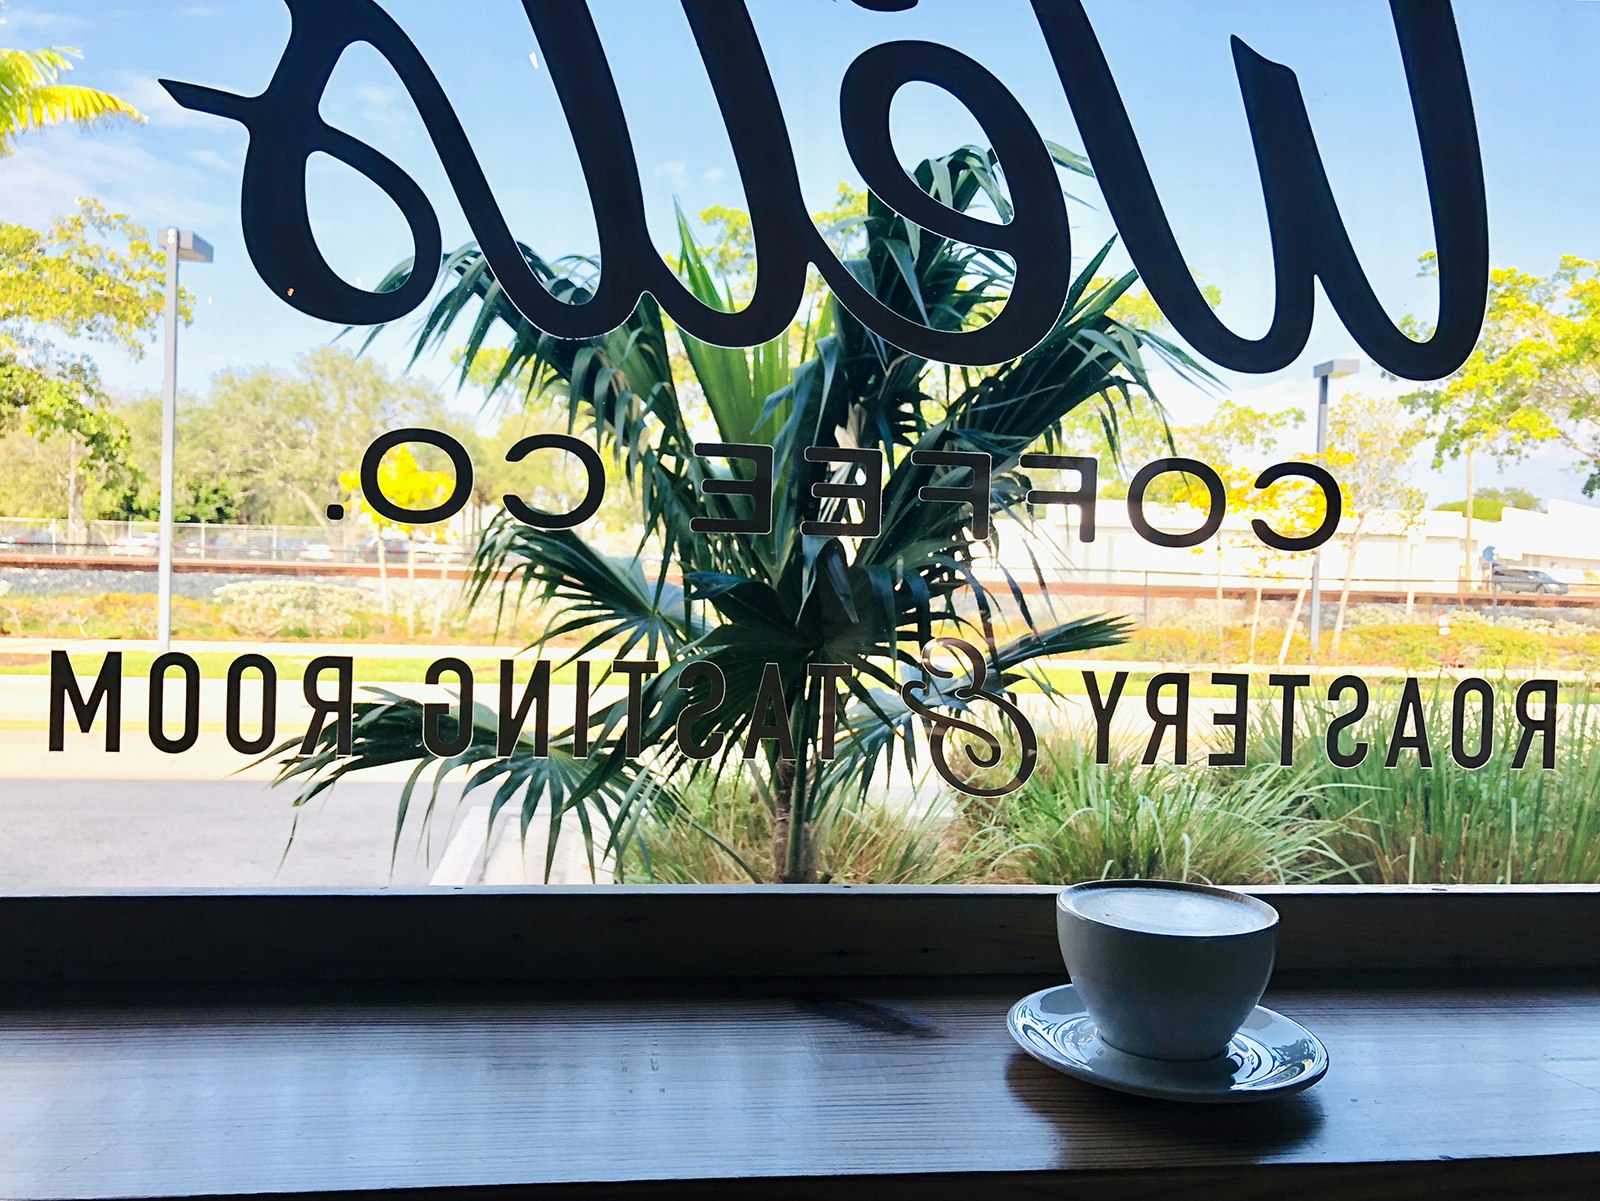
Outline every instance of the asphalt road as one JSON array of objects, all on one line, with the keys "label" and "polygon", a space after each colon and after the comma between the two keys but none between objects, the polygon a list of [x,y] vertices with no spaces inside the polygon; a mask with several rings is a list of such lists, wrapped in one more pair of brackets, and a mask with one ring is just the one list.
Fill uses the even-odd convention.
[{"label": "asphalt road", "polygon": [[442,796],[430,840],[419,843],[420,821],[408,820],[391,873],[390,859],[399,786],[390,782],[349,781],[301,810],[291,807],[292,792],[254,780],[82,779],[0,779],[0,892],[17,893],[86,888],[243,888],[424,885],[439,865],[457,812],[455,789]]}]

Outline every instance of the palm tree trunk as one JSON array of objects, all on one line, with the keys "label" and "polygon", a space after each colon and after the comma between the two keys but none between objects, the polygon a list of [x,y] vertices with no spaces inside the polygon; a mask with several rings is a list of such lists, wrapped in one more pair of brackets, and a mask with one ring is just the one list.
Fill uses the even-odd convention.
[{"label": "palm tree trunk", "polygon": [[810,812],[812,775],[809,753],[817,722],[817,712],[812,688],[803,682],[799,709],[795,722],[795,760],[778,760],[775,770],[776,787],[773,838],[775,872],[779,883],[808,884],[817,882],[816,848],[812,839],[815,815]]},{"label": "palm tree trunk", "polygon": [[773,775],[775,787],[773,791],[774,807],[772,822],[771,848],[773,861],[773,882],[778,883],[790,883],[789,867],[794,816],[793,810],[795,762],[779,759],[774,764]]}]

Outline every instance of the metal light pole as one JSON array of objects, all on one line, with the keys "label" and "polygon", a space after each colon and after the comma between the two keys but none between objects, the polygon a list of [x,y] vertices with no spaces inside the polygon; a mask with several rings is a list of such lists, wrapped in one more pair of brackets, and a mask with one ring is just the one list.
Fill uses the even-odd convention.
[{"label": "metal light pole", "polygon": [[[1316,455],[1323,458],[1327,448],[1329,379],[1356,375],[1361,361],[1352,358],[1331,360],[1315,366],[1313,374],[1318,383],[1318,397],[1316,439]],[[1309,640],[1311,659],[1315,662],[1320,649],[1320,634],[1322,621],[1321,574],[1321,547],[1314,552],[1310,590]]]},{"label": "metal light pole", "polygon": [[171,596],[174,534],[174,494],[179,314],[179,265],[181,261],[211,263],[214,257],[213,246],[193,232],[170,228],[163,231],[162,238],[166,253],[165,357],[159,519],[158,606],[158,641],[162,654],[171,648]]}]

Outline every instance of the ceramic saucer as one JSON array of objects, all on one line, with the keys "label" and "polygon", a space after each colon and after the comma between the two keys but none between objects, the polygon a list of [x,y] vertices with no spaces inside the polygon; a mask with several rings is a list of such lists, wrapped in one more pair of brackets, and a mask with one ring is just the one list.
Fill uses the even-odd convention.
[{"label": "ceramic saucer", "polygon": [[1242,1102],[1295,1093],[1317,1082],[1327,1072],[1328,1054],[1319,1039],[1297,1023],[1259,1005],[1231,1041],[1226,1054],[1201,1062],[1173,1062],[1132,1055],[1103,1043],[1071,984],[1043,990],[1018,1001],[1007,1018],[1011,1036],[1032,1057],[1070,1076],[1119,1091],[1161,1099],[1200,1102]]}]

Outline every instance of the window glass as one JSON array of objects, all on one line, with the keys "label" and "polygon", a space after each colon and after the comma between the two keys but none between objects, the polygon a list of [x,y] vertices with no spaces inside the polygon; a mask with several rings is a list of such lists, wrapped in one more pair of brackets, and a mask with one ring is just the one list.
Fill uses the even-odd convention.
[{"label": "window glass", "polygon": [[1232,0],[750,0],[747,6],[378,2],[188,4],[16,0],[5,9],[0,126],[0,888],[619,883],[1060,883],[1106,875],[1258,882],[1596,883],[1600,872],[1591,676],[1600,646],[1600,309],[1591,129],[1600,5],[1430,0],[1271,5]]}]

